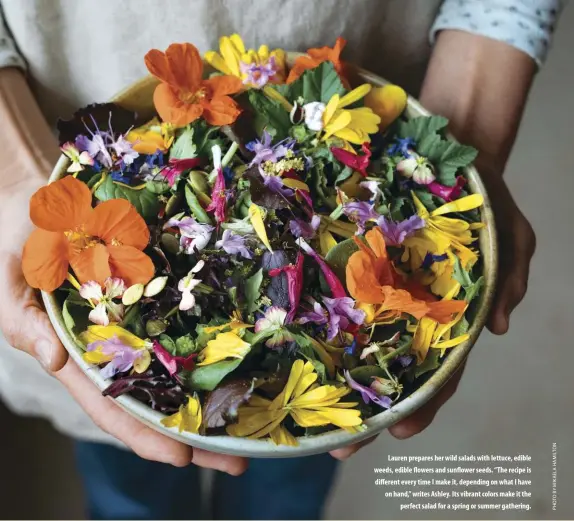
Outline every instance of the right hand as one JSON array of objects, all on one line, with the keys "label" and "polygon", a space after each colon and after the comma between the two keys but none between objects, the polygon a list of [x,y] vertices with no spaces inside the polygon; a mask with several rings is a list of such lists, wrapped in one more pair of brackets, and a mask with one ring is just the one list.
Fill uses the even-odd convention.
[{"label": "right hand", "polygon": [[217,454],[185,445],[163,435],[146,426],[122,410],[112,399],[103,397],[97,388],[82,372],[69,356],[55,332],[36,292],[26,284],[21,267],[21,254],[23,246],[33,227],[28,215],[29,201],[32,194],[46,182],[41,178],[19,180],[0,190],[0,296],[0,328],[9,344],[35,357],[47,372],[59,380],[92,419],[101,429],[120,440],[141,457],[178,466],[185,466],[191,463],[203,467],[215,469],[234,475],[240,475],[247,467],[247,459],[239,457]]}]

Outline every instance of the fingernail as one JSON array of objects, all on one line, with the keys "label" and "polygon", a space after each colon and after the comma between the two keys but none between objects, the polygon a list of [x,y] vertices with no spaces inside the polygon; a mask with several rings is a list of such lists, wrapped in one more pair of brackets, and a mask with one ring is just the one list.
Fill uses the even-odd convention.
[{"label": "fingernail", "polygon": [[51,366],[52,357],[53,353],[53,347],[52,343],[47,340],[40,340],[36,346],[36,352],[37,358],[41,364],[45,368],[43,369],[49,370]]}]

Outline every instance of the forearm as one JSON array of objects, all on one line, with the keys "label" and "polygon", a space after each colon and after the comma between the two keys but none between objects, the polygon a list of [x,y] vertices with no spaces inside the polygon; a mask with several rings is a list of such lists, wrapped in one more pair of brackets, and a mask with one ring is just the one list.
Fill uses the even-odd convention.
[{"label": "forearm", "polygon": [[481,152],[477,163],[484,175],[501,174],[512,148],[536,68],[534,60],[522,52],[500,41],[460,31],[446,30],[439,33],[420,95],[421,103],[431,111],[449,118],[451,131],[461,142],[475,146]]},{"label": "forearm", "polygon": [[15,68],[0,69],[0,143],[0,190],[5,190],[19,183],[25,183],[44,182],[51,171],[58,156],[58,147],[55,137],[43,116],[22,72]]}]

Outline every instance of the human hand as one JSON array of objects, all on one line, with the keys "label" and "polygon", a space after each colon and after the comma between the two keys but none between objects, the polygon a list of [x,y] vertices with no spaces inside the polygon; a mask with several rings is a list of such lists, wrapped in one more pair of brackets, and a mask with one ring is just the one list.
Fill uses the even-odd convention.
[{"label": "human hand", "polygon": [[243,458],[217,454],[187,446],[163,435],[146,426],[125,412],[109,398],[105,398],[68,355],[52,327],[49,319],[41,304],[35,291],[27,285],[22,273],[20,257],[23,245],[33,227],[28,216],[29,199],[34,192],[45,183],[41,177],[17,183],[0,189],[0,295],[0,328],[9,344],[38,359],[47,372],[59,380],[92,419],[101,429],[120,440],[143,458],[167,463],[177,466],[185,466],[191,463],[203,467],[216,469],[234,475],[240,474],[247,468],[247,460]]}]

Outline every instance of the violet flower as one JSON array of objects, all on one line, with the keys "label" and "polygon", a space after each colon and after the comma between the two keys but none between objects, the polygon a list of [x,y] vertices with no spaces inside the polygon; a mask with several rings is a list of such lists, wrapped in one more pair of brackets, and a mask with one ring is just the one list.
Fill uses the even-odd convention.
[{"label": "violet flower", "polygon": [[139,157],[139,153],[133,149],[133,144],[124,138],[121,134],[117,140],[108,144],[109,148],[113,149],[117,157],[121,160],[124,165],[128,166],[132,164],[137,157]]},{"label": "violet flower", "polygon": [[284,157],[288,150],[291,150],[295,144],[295,139],[286,139],[272,146],[272,137],[265,129],[263,132],[262,140],[256,140],[246,144],[246,148],[250,151],[256,153],[249,166],[260,165],[268,161],[275,162]]},{"label": "violet flower", "polygon": [[386,244],[390,246],[400,246],[406,238],[412,235],[416,230],[424,228],[426,224],[424,219],[423,219],[417,215],[414,215],[407,219],[399,222],[394,221],[383,216],[380,217],[377,221],[378,226],[381,228]]},{"label": "violet flower", "polygon": [[157,358],[167,370],[170,376],[174,376],[178,372],[180,367],[190,372],[194,368],[197,355],[196,352],[186,357],[176,356],[171,355],[157,340],[153,340],[153,351]]},{"label": "violet flower", "polygon": [[366,316],[365,312],[354,308],[355,302],[352,298],[348,297],[338,298],[332,298],[323,297],[323,303],[327,309],[329,314],[329,320],[327,334],[327,340],[332,340],[338,335],[341,330],[346,330],[352,322],[358,325],[363,324]]},{"label": "violet flower", "polygon": [[93,342],[88,344],[86,350],[89,352],[99,349],[102,354],[113,357],[99,373],[104,378],[111,378],[118,373],[127,371],[131,369],[136,361],[145,355],[146,349],[136,349],[123,343],[116,335],[106,340]]},{"label": "violet flower", "polygon": [[380,188],[380,182],[372,180],[373,181],[363,181],[359,183],[359,186],[371,192],[371,196],[370,201],[373,205],[376,205],[379,199],[379,198],[383,196],[383,192]]},{"label": "violet flower", "polygon": [[364,201],[355,201],[353,202],[345,203],[343,206],[343,213],[353,222],[357,224],[358,229],[356,234],[363,234],[365,231],[366,222],[377,220],[381,216],[374,210],[374,204]]},{"label": "violet flower", "polygon": [[391,407],[392,401],[390,397],[386,396],[381,396],[369,387],[364,386],[355,381],[350,374],[351,373],[347,370],[344,371],[344,376],[347,383],[351,388],[359,392],[365,404],[369,404],[371,401],[376,404],[383,408],[387,409]]},{"label": "violet flower", "polygon": [[276,63],[275,57],[271,56],[266,62],[261,64],[253,63],[247,64],[243,62],[240,62],[240,69],[241,73],[247,75],[243,82],[245,84],[251,85],[257,88],[263,88],[268,82],[274,78],[279,69]]},{"label": "violet flower", "polygon": [[167,166],[164,167],[159,173],[168,183],[170,187],[173,187],[177,179],[181,174],[187,170],[190,170],[196,167],[200,164],[200,158],[189,158],[187,159],[170,159]]},{"label": "violet flower", "polygon": [[263,179],[263,183],[271,192],[277,193],[286,198],[292,197],[294,194],[293,190],[285,186],[283,181],[281,177],[276,175],[272,175],[261,173]]},{"label": "violet flower", "polygon": [[336,298],[342,298],[347,296],[346,292],[344,287],[335,274],[321,256],[314,251],[306,242],[303,238],[299,238],[296,242],[304,252],[311,256],[319,265],[330,289],[333,297]]},{"label": "violet flower", "polygon": [[287,316],[287,322],[292,322],[294,318],[299,305],[303,286],[303,274],[304,256],[299,252],[297,256],[295,265],[291,264],[277,268],[269,270],[269,274],[272,278],[281,274],[281,273],[285,273],[287,279],[288,293],[290,306],[290,310]]},{"label": "violet flower", "polygon": [[294,237],[298,238],[302,237],[306,239],[312,239],[315,235],[318,228],[321,222],[321,218],[317,215],[313,215],[312,220],[308,223],[300,219],[295,218],[289,221],[289,226],[290,230]]},{"label": "violet flower", "polygon": [[245,239],[243,236],[234,233],[230,230],[226,229],[223,233],[222,238],[215,243],[215,249],[223,249],[227,253],[231,255],[240,255],[245,258],[250,259],[253,257],[245,245]]},{"label": "violet flower", "polygon": [[441,198],[447,202],[451,202],[459,197],[466,183],[466,179],[462,176],[458,176],[456,179],[456,183],[455,186],[446,186],[434,181],[427,185],[428,190],[434,195]]},{"label": "violet flower", "polygon": [[96,133],[92,133],[92,139],[84,135],[79,135],[75,141],[76,147],[81,151],[85,151],[94,159],[98,161],[106,168],[110,169],[113,165],[113,160],[106,144],[106,139],[107,133],[97,130]]},{"label": "violet flower", "polygon": [[300,313],[299,317],[297,321],[300,324],[313,323],[317,325],[325,325],[328,321],[328,313],[319,302],[309,297],[309,300],[313,307],[312,311],[307,311]]},{"label": "violet flower", "polygon": [[210,225],[196,222],[192,217],[187,216],[180,219],[172,218],[164,225],[164,229],[175,227],[178,228],[181,234],[180,245],[187,254],[192,254],[205,248],[210,241],[214,227]]},{"label": "violet flower", "polygon": [[410,137],[405,138],[398,138],[394,144],[389,147],[387,153],[390,155],[396,155],[400,154],[407,158],[411,157],[412,150],[416,144],[414,139]]}]

